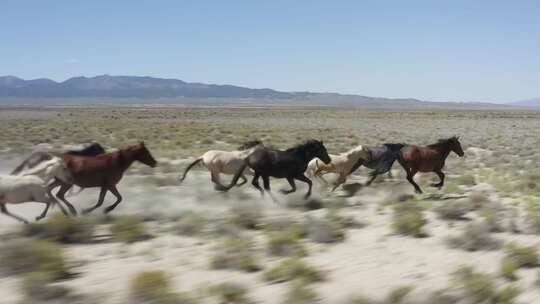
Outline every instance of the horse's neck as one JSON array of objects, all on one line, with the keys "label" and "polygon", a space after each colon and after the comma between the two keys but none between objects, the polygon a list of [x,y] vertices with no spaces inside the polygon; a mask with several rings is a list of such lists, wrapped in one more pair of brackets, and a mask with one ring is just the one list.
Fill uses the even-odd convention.
[{"label": "horse's neck", "polygon": [[136,151],[133,151],[128,149],[126,150],[121,150],[117,152],[118,154],[119,165],[122,171],[123,172],[127,170],[133,163],[135,160],[135,155]]},{"label": "horse's neck", "polygon": [[300,148],[296,148],[291,151],[299,160],[300,160],[306,164],[307,164],[316,157],[314,156],[308,156],[305,149]]},{"label": "horse's neck", "polygon": [[444,160],[446,159],[451,151],[449,146],[444,144],[440,144],[433,147],[433,148],[440,152],[441,159]]}]

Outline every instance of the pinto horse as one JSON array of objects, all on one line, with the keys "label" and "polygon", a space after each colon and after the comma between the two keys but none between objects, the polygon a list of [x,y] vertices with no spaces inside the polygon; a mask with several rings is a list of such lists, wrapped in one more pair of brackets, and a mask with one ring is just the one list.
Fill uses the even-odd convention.
[{"label": "pinto horse", "polygon": [[62,155],[63,154],[83,156],[94,156],[105,153],[104,148],[98,143],[93,143],[83,149],[79,150],[70,150],[62,153],[46,152],[34,152],[10,173],[10,175],[18,175],[25,170],[33,168],[41,162],[53,159],[53,157]]},{"label": "pinto horse", "polygon": [[254,172],[254,176],[251,184],[263,194],[265,194],[258,181],[261,176],[262,177],[265,190],[270,193],[270,177],[281,178],[286,178],[292,188],[289,190],[280,190],[284,194],[288,194],[296,191],[295,179],[307,183],[309,187],[308,191],[305,196],[307,199],[311,194],[312,184],[311,180],[304,175],[309,162],[315,158],[319,158],[326,164],[330,163],[331,159],[322,141],[311,139],[305,143],[289,149],[282,151],[259,146],[248,156],[245,159],[243,166],[238,169],[234,176],[230,185],[219,190],[227,191],[235,185],[242,174],[247,167],[251,168]]},{"label": "pinto horse", "polygon": [[361,145],[338,155],[329,155],[332,161],[328,164],[324,164],[320,159],[316,158],[309,162],[306,174],[309,176],[317,177],[328,185],[328,182],[324,179],[323,175],[330,173],[336,173],[339,175],[337,180],[331,191],[335,191],[340,185],[346,182],[348,176],[353,172],[352,168],[358,163],[362,163],[370,160],[371,156],[369,150],[365,147]]},{"label": "pinto horse", "polygon": [[99,187],[101,188],[97,204],[90,208],[83,210],[83,213],[88,213],[99,207],[103,204],[106,193],[109,191],[116,197],[116,201],[110,206],[105,209],[105,213],[109,213],[122,201],[122,197],[116,187],[123,176],[124,172],[131,166],[134,161],[138,161],[153,168],[157,165],[157,161],[153,157],[143,142],[133,146],[110,153],[87,157],[65,154],[60,156],[70,169],[73,177],[73,183],[67,183],[56,179],[49,187],[49,191],[60,185],[61,187],[57,193],[57,197],[66,204],[72,213],[76,214],[75,208],[65,198],[65,193],[74,185],[84,188]]},{"label": "pinto horse", "polygon": [[447,139],[440,139],[437,143],[422,147],[424,146],[407,145],[400,150],[398,161],[407,173],[407,180],[414,186],[415,192],[421,194],[422,190],[414,180],[414,177],[417,172],[434,172],[440,177],[440,182],[431,184],[431,186],[436,187],[440,189],[444,184],[445,174],[441,171],[445,164],[445,161],[450,152],[455,152],[458,156],[463,157],[464,153],[459,141],[459,137],[455,136]]}]

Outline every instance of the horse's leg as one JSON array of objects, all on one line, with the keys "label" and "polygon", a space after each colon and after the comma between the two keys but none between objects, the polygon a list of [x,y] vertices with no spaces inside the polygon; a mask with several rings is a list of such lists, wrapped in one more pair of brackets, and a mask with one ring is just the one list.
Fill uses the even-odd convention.
[{"label": "horse's leg", "polygon": [[440,177],[440,182],[438,183],[432,183],[431,186],[434,187],[441,189],[444,184],[445,174],[439,169],[436,170],[433,171],[438,175],[439,179]]},{"label": "horse's leg", "polygon": [[2,213],[26,224],[29,224],[29,222],[25,219],[21,217],[11,213],[8,211],[4,203],[0,204],[0,212]]},{"label": "horse's leg", "polygon": [[260,186],[258,180],[260,175],[257,173],[255,173],[253,178],[252,181],[252,185],[257,189],[260,191],[261,195],[264,195],[264,191],[263,190]]},{"label": "horse's leg", "polygon": [[274,196],[271,191],[270,186],[270,181],[269,176],[262,175],[264,176],[262,176],[264,188],[266,192],[270,195],[271,199],[276,203],[280,203],[279,202]]},{"label": "horse's leg", "polygon": [[117,207],[118,204],[122,201],[122,197],[120,193],[118,191],[115,185],[111,187],[109,187],[109,191],[114,195],[115,195],[117,199],[115,203],[112,203],[114,204],[110,206],[105,209],[104,213],[108,213],[110,212]]},{"label": "horse's leg", "polygon": [[217,190],[221,189],[226,188],[225,186],[221,184],[220,173],[219,171],[213,170],[211,172],[211,179],[212,181],[215,185],[215,189]]},{"label": "horse's leg", "polygon": [[247,179],[243,174],[239,177],[242,179],[242,182],[237,184],[236,186],[239,187],[245,184],[246,182],[247,184]]},{"label": "horse's leg", "polygon": [[324,178],[322,173],[319,173],[315,175],[318,179],[322,181],[327,185],[329,185],[329,182],[325,179]]},{"label": "horse's leg", "polygon": [[94,206],[83,210],[82,214],[86,214],[91,212],[97,208],[99,208],[103,203],[107,192],[107,188],[105,187],[101,187],[99,196],[98,201]]},{"label": "horse's leg", "polygon": [[410,169],[407,173],[407,180],[414,186],[416,194],[421,194],[423,193],[421,189],[418,184],[414,181],[414,177],[417,172],[418,171]]},{"label": "horse's leg", "polygon": [[[61,187],[56,196],[63,202],[64,202],[69,209],[72,215],[77,215],[77,212],[73,205],[68,201],[65,198],[65,196],[66,192],[74,185],[72,185],[61,183]],[[49,194],[53,197],[52,194],[53,193]],[[53,182],[53,184],[51,186],[55,184]],[[51,188],[50,188],[51,190],[53,189]]]},{"label": "horse's leg", "polygon": [[284,194],[289,194],[296,191],[296,187],[294,179],[295,178],[287,177],[287,181],[288,181],[291,187],[291,189],[289,190],[284,189],[280,189],[280,192]]},{"label": "horse's leg", "polygon": [[308,191],[305,196],[306,199],[310,197],[312,188],[312,181],[304,175],[302,174],[295,177],[295,178],[308,184]]},{"label": "horse's leg", "polygon": [[336,183],[332,189],[331,192],[334,192],[341,184],[345,183],[346,179],[346,176],[344,176],[341,174],[340,174]]},{"label": "horse's leg", "polygon": [[373,174],[375,175],[372,175],[368,182],[367,181],[366,186],[370,186],[372,182],[376,179],[378,175],[377,174]]}]

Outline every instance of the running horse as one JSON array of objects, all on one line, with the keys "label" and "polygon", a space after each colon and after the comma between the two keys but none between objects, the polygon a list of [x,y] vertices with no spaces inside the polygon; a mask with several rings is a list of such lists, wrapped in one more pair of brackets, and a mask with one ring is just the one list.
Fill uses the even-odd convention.
[{"label": "running horse", "polygon": [[122,178],[125,171],[136,161],[140,162],[153,168],[158,164],[146,147],[143,141],[133,146],[110,153],[93,156],[81,156],[66,154],[60,156],[72,173],[73,183],[67,183],[58,179],[49,186],[49,191],[51,191],[56,187],[61,186],[56,197],[66,204],[72,213],[75,209],[72,204],[65,199],[65,193],[74,185],[84,188],[100,187],[100,192],[97,204],[90,208],[83,210],[83,213],[89,213],[102,205],[108,190],[116,197],[116,201],[110,206],[105,209],[105,213],[109,213],[122,201],[122,197],[116,187]]},{"label": "running horse", "polygon": [[417,172],[433,172],[437,174],[441,181],[430,185],[440,189],[444,184],[445,174],[441,171],[450,152],[455,152],[458,156],[463,157],[464,153],[459,141],[459,137],[454,136],[447,139],[440,139],[437,143],[426,146],[407,145],[401,149],[397,159],[406,172],[407,174],[407,180],[413,185],[415,192],[421,194],[422,190],[414,180],[414,177]]},{"label": "running horse", "polygon": [[366,184],[367,187],[374,181],[377,176],[388,172],[391,178],[391,169],[394,163],[398,159],[400,150],[407,145],[400,143],[386,143],[381,146],[367,148],[371,157],[367,159],[359,159],[355,165],[354,165],[349,173],[350,175],[361,166],[374,170],[369,173],[370,178]]},{"label": "running horse", "polygon": [[55,156],[59,156],[63,154],[83,156],[94,156],[105,153],[104,148],[98,143],[93,143],[88,146],[80,150],[69,150],[65,152],[60,153],[52,152],[45,152],[39,151],[33,153],[11,172],[10,175],[19,175],[26,170],[34,168],[37,165],[45,161],[53,159]]},{"label": "running horse", "polygon": [[225,192],[234,186],[247,167],[251,168],[254,172],[254,176],[252,180],[252,185],[264,194],[263,190],[260,186],[258,180],[262,177],[265,190],[270,194],[270,177],[281,178],[286,178],[291,187],[289,190],[280,190],[284,194],[288,194],[296,191],[295,179],[307,183],[309,188],[304,198],[311,196],[312,184],[311,180],[304,175],[310,161],[317,157],[327,165],[332,161],[322,141],[311,139],[304,143],[283,151],[264,147],[260,147],[254,150],[250,155],[245,158],[244,163],[235,174],[230,185],[219,189]]}]

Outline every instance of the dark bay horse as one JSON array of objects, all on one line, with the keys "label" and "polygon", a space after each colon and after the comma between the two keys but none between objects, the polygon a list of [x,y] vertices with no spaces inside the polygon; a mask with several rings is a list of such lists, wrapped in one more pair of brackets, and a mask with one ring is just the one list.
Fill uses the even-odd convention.
[{"label": "dark bay horse", "polygon": [[400,143],[386,143],[381,146],[377,147],[371,147],[367,148],[370,153],[371,157],[367,160],[361,159],[354,165],[349,174],[351,174],[361,166],[365,166],[366,167],[374,170],[370,174],[371,178],[366,184],[367,187],[374,181],[377,176],[385,173],[390,171],[395,161],[398,158],[400,150],[407,145]]},{"label": "dark bay horse", "polygon": [[94,156],[105,153],[105,149],[98,143],[93,143],[88,146],[80,150],[71,150],[64,152],[60,153],[50,152],[34,152],[10,173],[10,175],[17,175],[24,170],[33,168],[41,162],[53,159],[54,156],[59,156],[63,154],[82,156]]},{"label": "dark bay horse", "polygon": [[73,177],[73,183],[70,184],[57,180],[49,186],[49,191],[60,185],[61,187],[57,194],[58,198],[67,205],[71,212],[76,212],[74,207],[65,198],[65,193],[74,185],[84,188],[99,187],[101,188],[98,201],[96,205],[90,208],[83,210],[84,214],[90,212],[102,205],[107,191],[110,191],[116,198],[115,203],[105,209],[105,214],[111,211],[122,201],[122,197],[116,187],[123,176],[124,172],[131,166],[134,161],[138,161],[153,168],[157,165],[157,162],[150,153],[143,142],[133,146],[110,153],[93,156],[88,156],[84,157],[75,155],[63,154],[60,156],[70,169]]},{"label": "dark bay horse", "polygon": [[444,180],[445,176],[441,169],[445,166],[445,161],[451,151],[455,152],[458,156],[463,157],[464,153],[459,141],[459,137],[455,136],[447,139],[440,139],[437,143],[422,147],[424,146],[407,145],[400,150],[398,161],[405,170],[407,174],[407,179],[414,187],[416,193],[423,193],[418,184],[414,181],[414,177],[417,172],[434,172],[440,177],[440,182],[432,184],[430,185],[440,189],[444,184]]},{"label": "dark bay horse", "polygon": [[314,158],[318,158],[326,164],[330,163],[331,160],[322,141],[312,139],[304,143],[284,151],[267,148],[259,145],[250,155],[246,157],[243,165],[235,174],[230,185],[219,190],[227,191],[235,185],[247,166],[254,171],[254,176],[251,184],[263,194],[265,194],[258,181],[260,176],[263,179],[264,189],[270,193],[270,177],[281,178],[286,178],[292,188],[289,190],[280,190],[284,194],[288,194],[296,191],[295,179],[307,183],[309,187],[308,191],[305,196],[307,199],[311,194],[312,184],[311,180],[304,175],[309,162]]}]

